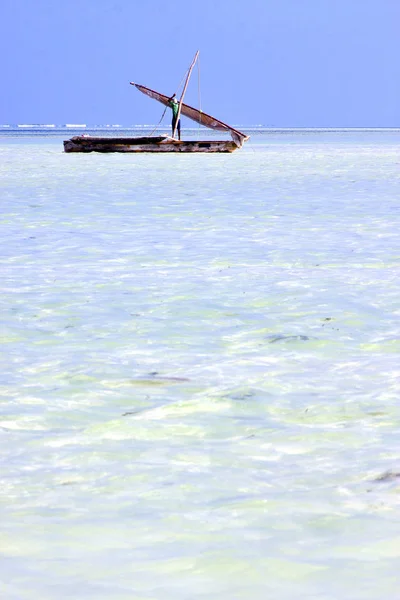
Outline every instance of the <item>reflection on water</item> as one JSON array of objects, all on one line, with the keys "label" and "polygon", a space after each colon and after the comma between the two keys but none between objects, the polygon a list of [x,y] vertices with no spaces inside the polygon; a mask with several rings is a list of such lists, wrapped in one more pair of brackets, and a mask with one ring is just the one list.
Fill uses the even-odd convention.
[{"label": "reflection on water", "polygon": [[2,472],[0,537],[3,559],[0,567],[4,598],[193,598],[349,599],[397,598],[400,548],[399,509],[399,389],[398,164],[398,133],[322,133],[318,136],[294,133],[254,136],[241,151],[229,156],[63,155],[61,139],[2,139],[0,164],[2,187],[2,256],[1,337],[3,344],[0,423]]}]

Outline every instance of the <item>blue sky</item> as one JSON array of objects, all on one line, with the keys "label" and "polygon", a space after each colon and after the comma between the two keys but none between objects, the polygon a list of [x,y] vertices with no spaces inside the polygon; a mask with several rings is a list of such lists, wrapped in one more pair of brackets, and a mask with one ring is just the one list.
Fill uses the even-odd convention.
[{"label": "blue sky", "polygon": [[[0,123],[44,123],[131,124],[154,123],[159,120],[164,107],[142,95],[128,83],[132,80],[168,94],[176,90],[196,50],[200,49],[200,83],[202,109],[231,124],[261,125],[280,127],[386,127],[400,127],[400,0],[188,0],[184,2],[157,0],[2,0],[0,5],[2,72],[2,92],[0,96]],[[187,97],[189,103],[198,105],[198,72],[194,71]]]}]

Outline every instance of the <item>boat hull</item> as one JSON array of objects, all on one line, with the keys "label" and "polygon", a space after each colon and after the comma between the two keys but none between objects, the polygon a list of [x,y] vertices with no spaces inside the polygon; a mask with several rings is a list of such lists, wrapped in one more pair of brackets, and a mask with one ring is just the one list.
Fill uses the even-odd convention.
[{"label": "boat hull", "polygon": [[92,152],[109,153],[113,152],[128,153],[171,152],[175,152],[188,153],[192,152],[211,153],[231,153],[240,147],[234,142],[230,140],[223,141],[213,140],[204,140],[186,141],[176,140],[168,136],[150,137],[122,138],[107,138],[84,136],[76,136],[68,140],[64,141],[64,151],[68,153],[75,152],[88,153]]}]

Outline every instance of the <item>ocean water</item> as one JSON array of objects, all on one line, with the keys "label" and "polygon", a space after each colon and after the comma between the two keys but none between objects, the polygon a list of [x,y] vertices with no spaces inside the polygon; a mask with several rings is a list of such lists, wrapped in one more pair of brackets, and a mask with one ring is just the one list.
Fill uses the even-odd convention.
[{"label": "ocean water", "polygon": [[243,149],[231,155],[139,155],[63,154],[62,141],[74,133],[55,130],[0,131],[1,266],[0,541],[0,594],[5,600],[104,599],[187,600],[217,598],[221,600],[337,600],[399,599],[400,521],[400,286],[399,267],[400,131],[255,131]]}]

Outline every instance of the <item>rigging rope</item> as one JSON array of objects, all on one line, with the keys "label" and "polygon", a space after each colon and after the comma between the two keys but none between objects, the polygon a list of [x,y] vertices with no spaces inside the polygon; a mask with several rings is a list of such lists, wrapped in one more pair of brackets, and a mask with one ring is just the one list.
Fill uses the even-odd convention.
[{"label": "rigging rope", "polygon": [[[201,101],[201,97],[200,78],[200,57],[198,57],[197,65],[198,77],[198,101],[199,109],[200,113],[202,112]],[[200,130],[201,124],[201,115],[200,115],[199,128]]]}]

